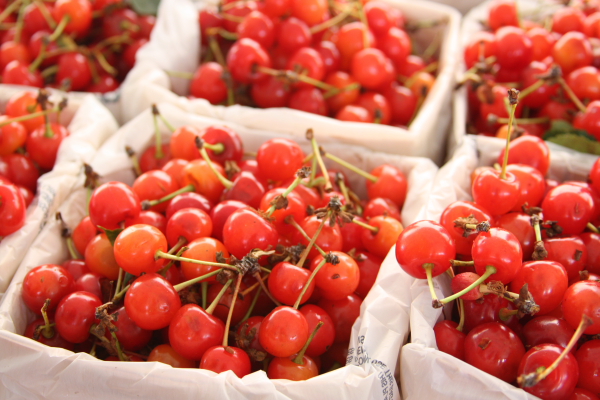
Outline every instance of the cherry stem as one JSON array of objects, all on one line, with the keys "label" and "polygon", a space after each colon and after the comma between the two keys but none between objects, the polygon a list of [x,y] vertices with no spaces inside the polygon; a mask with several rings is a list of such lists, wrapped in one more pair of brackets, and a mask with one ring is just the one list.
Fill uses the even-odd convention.
[{"label": "cherry stem", "polygon": [[20,122],[28,120],[42,116],[45,116],[51,113],[57,112],[61,109],[58,107],[54,108],[37,112],[13,118],[7,119],[1,122],[0,123],[0,127],[1,127],[5,126],[14,122]]},{"label": "cherry stem", "polygon": [[163,70],[168,76],[180,78],[189,80],[193,79],[194,75],[193,73],[180,71],[164,70]]},{"label": "cherry stem", "polygon": [[48,41],[52,42],[56,41],[62,34],[64,30],[70,21],[71,19],[70,15],[66,14],[61,20],[55,29],[53,33],[49,36]]},{"label": "cherry stem", "polygon": [[[183,245],[188,240],[181,236],[178,242],[173,248],[168,251],[168,254],[174,254],[178,257],[182,257],[180,256],[189,248],[185,247],[178,247],[179,243],[183,241]],[[170,259],[169,263],[158,272],[161,276],[166,277],[166,275],[170,268],[174,265],[175,261],[171,260]]]},{"label": "cherry stem", "polygon": [[[514,118],[513,123],[517,125],[528,124],[540,124],[545,123],[550,121],[550,117],[538,117],[536,118]],[[507,124],[511,121],[510,120],[509,118],[502,118],[498,117],[494,119],[495,122],[501,124]],[[493,119],[493,114],[489,114],[491,115]]]},{"label": "cherry stem", "polygon": [[548,252],[545,248],[541,233],[540,222],[540,217],[537,215],[533,215],[531,218],[531,222],[533,226],[535,235],[536,241],[533,254],[532,255],[533,260],[540,260],[544,259],[548,256]]},{"label": "cherry stem", "polygon": [[505,180],[506,178],[506,168],[508,164],[509,148],[512,133],[510,132],[513,128],[513,121],[516,108],[518,101],[519,91],[515,89],[510,89],[508,92],[508,97],[510,105],[510,110],[508,127],[506,145],[504,158],[502,168],[500,175],[500,179]]},{"label": "cherry stem", "polygon": [[115,294],[112,301],[114,304],[115,300],[116,294],[120,292],[121,290],[122,285],[124,276],[124,270],[121,268],[119,268],[118,278],[117,281],[115,289]]},{"label": "cherry stem", "polygon": [[120,361],[130,361],[130,359],[124,354],[119,341],[114,331],[111,331],[111,334],[115,342],[116,347],[118,356]]},{"label": "cherry stem", "polygon": [[342,22],[346,18],[352,14],[354,10],[354,5],[349,5],[337,15],[322,23],[314,26],[310,28],[310,31],[313,35],[317,33],[330,28]]},{"label": "cherry stem", "polygon": [[[310,242],[312,239],[295,220],[290,214],[286,219],[285,222],[292,225],[292,226],[296,228],[301,235],[307,240]],[[326,254],[325,252],[320,246],[315,243],[314,245],[317,250],[324,258]]]},{"label": "cherry stem", "polygon": [[[256,283],[252,285],[243,291],[242,291],[241,295],[244,296],[245,296],[249,294],[260,286],[259,282],[256,282]],[[260,278],[263,282],[267,280],[269,277],[269,275],[264,275],[266,276]]]},{"label": "cherry stem", "polygon": [[294,304],[293,308],[298,309],[299,306],[301,302],[302,298],[305,294],[313,280],[316,275],[320,270],[327,262],[327,258],[325,257],[317,266],[312,272],[308,279],[307,280],[295,303]]},{"label": "cherry stem", "polygon": [[27,7],[22,6],[20,7],[18,15],[16,25],[16,31],[15,35],[14,40],[16,43],[20,43],[21,41],[22,36],[22,32],[24,24],[25,11]]},{"label": "cherry stem", "polygon": [[463,299],[459,298],[458,301],[458,307],[459,317],[460,315],[459,323],[457,327],[457,330],[462,332],[464,330],[465,318],[464,302]]},{"label": "cherry stem", "polygon": [[360,20],[364,26],[363,33],[363,48],[368,48],[369,46],[368,34],[369,30],[369,26],[367,18],[363,8],[363,5],[361,0],[355,0],[355,2]]},{"label": "cherry stem", "polygon": [[137,156],[131,147],[127,146],[126,145],[125,150],[132,163],[136,177],[141,175],[142,171]]},{"label": "cherry stem", "polygon": [[[274,199],[269,209],[267,210],[266,214],[269,218],[277,209],[277,201],[281,199],[281,198],[286,199],[296,188],[301,182],[307,176],[308,172],[305,168],[298,170],[297,175],[295,179],[286,190]],[[287,202],[285,206],[286,207],[282,207],[283,209],[287,208]]]},{"label": "cherry stem", "polygon": [[450,262],[453,267],[469,267],[474,266],[474,261],[467,261],[455,260],[451,260]]},{"label": "cherry stem", "polygon": [[374,183],[378,182],[378,177],[375,176],[363,170],[358,168],[344,160],[330,153],[325,152],[321,149],[324,153],[324,156],[329,159],[350,170],[356,173],[370,181]]},{"label": "cherry stem", "polygon": [[270,299],[272,301],[277,305],[275,306],[281,306],[282,304],[276,299],[275,299],[266,286],[259,272],[254,272],[253,276],[258,282],[260,286],[265,293]]},{"label": "cherry stem", "polygon": [[116,76],[119,72],[108,62],[106,58],[102,52],[97,50],[93,50],[91,54],[95,57],[99,64],[105,72],[112,76]]},{"label": "cherry stem", "polygon": [[44,328],[42,328],[41,333],[46,339],[51,339],[54,335],[55,333],[50,322],[47,314],[47,310],[50,305],[51,301],[50,299],[46,299],[41,309],[41,313],[44,320]]},{"label": "cherry stem", "polygon": [[303,359],[304,355],[310,344],[316,335],[317,333],[324,323],[321,321],[319,321],[315,328],[307,340],[305,344],[298,354],[297,355],[292,361],[297,364],[302,365],[303,365]]},{"label": "cherry stem", "polygon": [[517,315],[519,312],[519,310],[510,310],[507,308],[501,308],[499,311],[499,317],[502,321],[506,322],[513,316]]},{"label": "cherry stem", "polygon": [[17,0],[7,6],[0,14],[0,22],[4,21],[7,17],[17,10],[21,6],[22,0]]},{"label": "cherry stem", "polygon": [[370,231],[375,235],[379,232],[379,228],[368,224],[358,220],[354,219],[352,219],[352,222],[357,225],[369,230]]},{"label": "cherry stem", "polygon": [[258,287],[252,301],[248,310],[244,317],[242,318],[241,322],[245,321],[246,320],[251,316],[259,297],[261,292],[262,292],[262,287],[258,286]]},{"label": "cherry stem", "polygon": [[338,87],[333,87],[323,94],[324,99],[327,99],[336,95],[342,92],[352,90],[358,90],[361,88],[360,83],[356,82],[340,88]]},{"label": "cherry stem", "polygon": [[212,315],[216,307],[219,303],[222,297],[233,281],[233,279],[229,279],[225,284],[216,297],[210,305],[205,311],[207,314]]},{"label": "cherry stem", "polygon": [[228,264],[222,263],[199,260],[183,257],[176,256],[159,250],[155,254],[155,258],[163,258],[178,261],[183,261],[202,265],[213,266],[230,270],[237,272],[238,270],[236,267]]},{"label": "cherry stem", "polygon": [[47,78],[57,73],[59,69],[58,65],[54,65],[52,66],[47,68],[40,72],[43,78]]},{"label": "cherry stem", "polygon": [[195,142],[196,140],[196,145],[202,157],[207,163],[209,167],[223,186],[227,189],[231,189],[233,186],[233,182],[229,180],[218,171],[217,171],[206,150],[204,147],[204,141],[200,137],[196,137]]},{"label": "cherry stem", "polygon": [[55,29],[57,25],[56,22],[53,17],[52,17],[50,12],[42,0],[33,0],[33,2],[38,8],[44,18],[51,29]]},{"label": "cherry stem", "polygon": [[595,233],[600,233],[597,227],[595,226],[590,222],[587,223],[586,228]]},{"label": "cherry stem", "polygon": [[277,77],[283,77],[295,82],[299,81],[316,87],[323,90],[328,91],[335,89],[337,89],[335,86],[327,84],[323,82],[316,79],[310,77],[304,74],[300,74],[296,72],[289,70],[279,70],[263,66],[257,65],[257,71],[265,74],[270,75]]},{"label": "cherry stem", "polygon": [[223,343],[223,347],[227,347],[228,343],[229,331],[231,323],[231,320],[238,294],[243,275],[242,274],[238,274],[234,291],[229,309],[227,318],[224,331]]},{"label": "cherry stem", "polygon": [[541,367],[534,372],[526,375],[521,375],[516,379],[520,387],[532,387],[544,379],[556,369],[560,363],[571,351],[587,328],[593,324],[593,320],[583,313],[580,324],[567,345],[556,360],[547,368]]},{"label": "cherry stem", "polygon": [[67,237],[69,238],[66,238],[66,242],[69,253],[72,259],[80,259],[82,258],[80,254],[78,252],[71,237]]},{"label": "cherry stem", "polygon": [[435,266],[433,263],[426,263],[422,265],[426,273],[428,285],[432,299],[434,303],[439,302],[437,295],[434,289],[433,282],[432,271]]},{"label": "cherry stem", "polygon": [[[100,51],[105,48],[109,46],[121,44],[130,44],[134,42],[130,35],[128,31],[123,34],[118,36],[113,36],[105,39],[100,42],[95,46],[95,50]],[[71,38],[65,35],[64,39]]]},{"label": "cherry stem", "polygon": [[152,104],[152,113],[155,135],[155,159],[159,160],[165,157],[162,148],[162,135],[158,123],[158,117],[160,113],[156,105],[157,104]]},{"label": "cherry stem", "polygon": [[217,143],[213,144],[205,142],[203,143],[203,147],[208,149],[212,151],[217,155],[223,153],[225,150],[225,145],[222,143]]},{"label": "cherry stem", "polygon": [[534,92],[540,88],[546,83],[544,79],[539,79],[534,83],[526,88],[522,90],[519,96],[521,100],[530,94]]},{"label": "cherry stem", "polygon": [[209,46],[214,55],[216,60],[222,67],[226,68],[226,62],[221,50],[215,37],[215,35],[210,35],[209,33],[208,38]]},{"label": "cherry stem", "polygon": [[46,56],[47,47],[48,45],[46,41],[42,39],[42,44],[38,55],[35,60],[31,63],[28,69],[31,73],[32,72],[36,71],[44,60]]},{"label": "cherry stem", "polygon": [[201,285],[202,308],[206,309],[207,303],[208,281],[203,281],[202,280]]},{"label": "cherry stem", "polygon": [[575,105],[580,112],[585,113],[586,109],[585,105],[581,102],[566,82],[563,77],[559,77],[558,82],[565,92],[569,98]]},{"label": "cherry stem", "polygon": [[301,259],[299,261],[297,265],[298,267],[302,268],[306,260],[311,249],[315,244],[317,239],[321,232],[325,224],[326,220],[330,217],[331,213],[329,210],[326,215],[322,220],[317,230],[311,239],[309,243],[302,253]]},{"label": "cherry stem", "polygon": [[167,195],[160,199],[150,201],[146,200],[142,201],[142,209],[147,210],[153,206],[163,203],[172,199],[180,194],[191,192],[195,192],[195,186],[191,184],[186,186],[185,186],[176,191],[171,193],[172,194]]},{"label": "cherry stem", "polygon": [[322,173],[325,180],[325,186],[324,188],[325,192],[331,192],[333,189],[328,172],[321,155],[321,150],[318,145],[313,132],[312,128],[309,128],[306,133],[306,137],[311,143],[314,155],[320,168]]},{"label": "cherry stem", "polygon": [[497,272],[496,268],[490,265],[486,266],[486,272],[473,283],[462,290],[437,302],[437,304],[434,298],[434,308],[438,308],[458,298],[467,293],[473,289],[477,287],[489,277]]}]

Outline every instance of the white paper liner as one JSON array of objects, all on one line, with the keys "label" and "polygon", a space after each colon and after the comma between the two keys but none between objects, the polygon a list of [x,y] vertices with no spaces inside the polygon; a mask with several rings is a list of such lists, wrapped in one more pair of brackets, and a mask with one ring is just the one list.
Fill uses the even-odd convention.
[{"label": "white paper liner", "polygon": [[[66,245],[60,237],[60,225],[51,219],[31,246],[0,306],[0,360],[12,360],[0,365],[0,379],[8,396],[22,396],[26,398],[60,399],[70,396],[87,399],[104,399],[200,397],[207,399],[283,399],[332,398],[345,400],[384,399],[399,399],[399,391],[394,377],[400,347],[407,341],[411,293],[398,284],[401,273],[392,250],[382,265],[375,285],[362,304],[360,317],[353,326],[348,360],[350,365],[303,382],[269,380],[264,372],[257,372],[240,379],[230,372],[217,375],[211,372],[191,369],[177,370],[159,363],[112,363],[100,361],[86,354],[47,347],[18,335],[34,317],[21,300],[22,279],[30,269],[43,263],[60,262],[68,257]],[[402,213],[403,221],[407,224],[414,222],[423,205],[427,203],[437,168],[429,159],[397,156],[374,152],[350,145],[328,144],[326,150],[368,170],[383,163],[391,163],[407,174],[409,190]],[[107,180],[118,179],[130,183],[134,180],[130,161],[123,150],[126,144],[132,147],[138,154],[154,141],[151,111],[147,110],[122,128],[103,145],[92,161],[93,168]],[[184,112],[174,105],[160,103],[157,108],[175,126],[190,124],[200,128],[216,124],[229,126],[241,135],[246,150],[254,151],[269,138],[286,136],[279,133],[256,130]],[[81,187],[83,177],[79,176],[73,190],[60,209],[66,223],[72,227],[84,216],[85,192]],[[347,173],[351,184],[360,193],[365,191],[365,184],[352,173]],[[308,141],[300,142],[305,151],[309,150]],[[165,139],[171,134],[164,129]]]},{"label": "white paper liner", "polygon": [[[438,320],[442,319],[442,311],[431,307],[431,297],[426,280],[415,280],[402,271],[404,284],[410,287],[412,298],[410,314],[411,343],[404,346],[401,351],[400,383],[404,400],[444,398],[449,400],[482,399],[507,399],[516,400],[537,398],[437,349],[433,327]],[[457,200],[472,200],[471,191],[471,173],[477,166],[490,165],[496,161],[505,144],[503,140],[481,136],[467,135],[450,161],[439,170],[431,196],[431,201],[424,212],[425,218],[438,221],[446,206]],[[548,142],[551,152],[551,164],[548,174],[548,178],[560,180],[586,180],[590,170],[597,157],[579,153]],[[449,277],[444,274],[434,279],[436,291],[441,298],[451,294]]]},{"label": "white paper liner", "polygon": [[[409,130],[382,125],[345,122],[286,108],[256,109],[243,106],[212,106],[208,101],[201,99],[190,100],[179,96],[187,95],[188,82],[178,78],[169,78],[164,70],[194,72],[198,65],[200,36],[196,9],[206,6],[209,1],[177,0],[162,0],[157,23],[150,43],[138,52],[137,64],[128,77],[122,91],[122,118],[127,122],[156,102],[170,102],[188,111],[241,124],[251,128],[267,130],[275,126],[277,130],[294,136],[301,135],[307,128],[311,127],[321,132],[322,142],[335,141],[366,146],[373,150],[396,154],[428,157],[441,164],[445,153],[446,139],[451,117],[451,100],[454,82],[456,64],[461,57],[458,45],[458,33],[461,16],[454,8],[426,1],[388,0],[384,1],[402,10],[410,21],[447,19],[448,23],[443,29],[439,60],[439,72],[433,87]],[[422,43],[429,43],[433,37],[434,29],[423,29],[417,34],[416,41]],[[158,61],[165,52],[168,48],[168,56]]]},{"label": "white paper liner", "polygon": [[[70,192],[83,162],[90,162],[96,151],[100,146],[118,127],[110,112],[92,95],[66,95],[69,101],[68,106],[61,114],[61,122],[68,128],[70,135],[62,142],[54,168],[51,172],[42,175],[38,181],[38,191],[32,203],[28,208],[25,225],[19,230],[3,239],[0,243],[0,296],[6,291],[11,279],[30,246],[48,219],[53,218],[55,213]],[[0,108],[4,109],[8,100],[13,94],[28,90],[20,86],[0,85]],[[59,92],[53,92],[52,100],[60,99],[66,94]]]}]

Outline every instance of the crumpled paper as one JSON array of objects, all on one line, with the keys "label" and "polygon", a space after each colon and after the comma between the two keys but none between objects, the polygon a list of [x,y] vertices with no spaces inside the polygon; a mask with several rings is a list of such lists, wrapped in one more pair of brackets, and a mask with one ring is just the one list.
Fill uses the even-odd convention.
[{"label": "crumpled paper", "polygon": [[[237,399],[281,399],[332,398],[344,400],[385,399],[400,399],[398,387],[394,377],[400,348],[407,340],[411,297],[407,287],[399,285],[401,273],[392,250],[382,265],[375,285],[362,304],[360,317],[353,326],[347,366],[303,382],[269,380],[264,372],[260,371],[240,379],[231,372],[219,374],[197,369],[176,370],[162,363],[111,363],[98,360],[87,354],[47,347],[19,335],[34,317],[21,300],[22,281],[28,271],[39,264],[62,261],[68,257],[66,245],[60,237],[60,223],[51,219],[29,249],[0,307],[0,360],[11,360],[0,364],[0,397],[42,399],[61,399],[69,396],[85,399],[178,398]],[[338,144],[327,144],[324,149],[368,170],[382,163],[391,163],[407,174],[409,189],[402,215],[405,224],[413,223],[428,200],[437,167],[428,159],[398,156],[373,152],[360,147]],[[134,178],[131,162],[123,150],[127,144],[139,155],[154,139],[152,116],[148,109],[123,127],[103,145],[91,162],[92,167],[103,177],[103,181],[118,179],[131,184]],[[250,129],[233,123],[220,121],[188,113],[169,103],[160,103],[157,108],[175,127],[189,124],[201,128],[216,124],[229,126],[241,135],[246,150],[254,151],[269,138],[287,136],[280,133]],[[77,184],[60,209],[66,224],[73,227],[85,214],[85,190],[81,188],[83,177],[79,175]],[[366,185],[355,174],[345,171],[357,192],[364,194]],[[305,151],[309,150],[308,141],[299,141]],[[165,128],[163,137],[168,138],[170,134]],[[317,130],[315,134],[318,140],[321,133]]]},{"label": "crumpled paper", "polygon": [[[18,231],[0,240],[0,296],[5,292],[17,268],[34,240],[49,218],[53,218],[54,214],[70,192],[83,162],[90,162],[95,152],[100,146],[118,127],[110,112],[92,95],[68,94],[53,91],[52,100],[59,99],[66,95],[68,99],[68,106],[61,114],[61,122],[68,128],[70,135],[62,142],[54,168],[51,172],[42,175],[38,181],[38,191],[32,203],[28,208],[25,225]],[[13,94],[28,90],[23,87],[3,85],[0,91],[0,108],[4,108],[8,100]]]},{"label": "crumpled paper", "polygon": [[[388,0],[384,1],[402,10],[409,21],[447,19],[447,24],[441,28],[420,30],[416,36],[416,42],[423,49],[433,40],[434,32],[442,30],[439,60],[439,72],[435,84],[409,130],[382,125],[345,122],[286,108],[258,109],[242,106],[214,106],[202,99],[189,100],[179,96],[187,95],[188,82],[180,78],[168,77],[165,70],[188,72],[194,72],[198,65],[200,36],[197,15],[197,10],[215,1],[171,0],[162,0],[157,23],[150,43],[140,50],[135,68],[130,73],[123,87],[122,96],[122,116],[125,121],[129,121],[155,102],[168,102],[177,105],[185,110],[203,115],[241,124],[251,128],[267,130],[276,125],[278,131],[297,137],[310,127],[321,132],[323,143],[337,141],[364,146],[374,150],[397,154],[428,157],[441,164],[445,153],[446,139],[452,113],[451,98],[454,85],[455,67],[461,55],[458,49],[458,33],[461,16],[454,8],[426,1]],[[168,56],[159,61],[161,55],[165,54],[166,47]]]}]

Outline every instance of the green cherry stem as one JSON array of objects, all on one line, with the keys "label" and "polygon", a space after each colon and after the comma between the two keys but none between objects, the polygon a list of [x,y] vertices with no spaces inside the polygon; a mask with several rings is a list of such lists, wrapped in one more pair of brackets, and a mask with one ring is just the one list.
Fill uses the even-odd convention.
[{"label": "green cherry stem", "polygon": [[464,303],[463,299],[458,298],[458,308],[460,319],[459,318],[459,323],[456,329],[462,332],[463,332],[464,328],[465,320],[465,314]]},{"label": "green cherry stem", "polygon": [[173,255],[169,254],[159,250],[155,254],[155,258],[163,258],[172,260],[177,261],[183,261],[197,264],[217,267],[226,269],[231,270],[236,272],[239,270],[235,266],[223,263],[212,262],[200,260],[193,259],[184,257],[180,257]]},{"label": "green cherry stem", "polygon": [[279,195],[272,201],[269,209],[267,210],[266,214],[269,218],[277,209],[283,209],[287,208],[287,200],[286,200],[290,193],[292,193],[301,182],[303,179],[308,177],[310,173],[310,169],[308,167],[304,167],[297,171],[295,179],[285,191]]},{"label": "green cherry stem", "polygon": [[526,375],[520,375],[517,379],[518,387],[530,387],[535,385],[544,379],[557,368],[560,363],[571,351],[585,331],[589,326],[593,324],[593,320],[583,313],[580,324],[567,345],[557,359],[547,368],[542,367],[531,373]]},{"label": "green cherry stem", "polygon": [[368,224],[358,220],[354,219],[352,219],[352,222],[357,225],[362,227],[370,231],[375,235],[379,232],[379,228]]},{"label": "green cherry stem", "polygon": [[171,193],[172,194],[167,195],[160,199],[150,201],[146,200],[142,201],[141,205],[143,210],[147,210],[154,206],[162,203],[172,199],[178,195],[189,192],[195,192],[195,186],[191,184],[186,186],[185,186],[176,191]]},{"label": "green cherry stem", "polygon": [[282,304],[276,299],[275,299],[266,286],[259,272],[254,272],[253,276],[257,281],[262,289],[265,293],[276,306],[281,306]]},{"label": "green cherry stem", "polygon": [[430,263],[426,263],[422,265],[425,270],[430,294],[434,303],[434,304],[439,301],[436,293],[434,287],[433,282],[432,271],[435,266],[434,264]]},{"label": "green cherry stem", "polygon": [[195,141],[198,149],[202,157],[207,163],[209,167],[223,186],[227,189],[231,189],[233,186],[233,182],[229,180],[218,171],[217,171],[206,150],[204,146],[205,142],[199,137],[196,137]]},{"label": "green cherry stem", "polygon": [[559,77],[558,82],[571,101],[572,101],[577,108],[577,109],[583,113],[587,112],[586,111],[586,107],[585,106],[579,99],[568,85],[564,79],[563,77]]},{"label": "green cherry stem", "polygon": [[320,270],[327,262],[327,257],[325,257],[317,266],[312,272],[308,279],[307,280],[295,303],[294,304],[293,308],[298,309],[299,306],[301,302],[302,298],[305,294],[313,280],[316,275]]},{"label": "green cherry stem", "polygon": [[531,222],[533,226],[535,234],[536,242],[534,247],[534,251],[532,254],[532,259],[537,260],[543,260],[548,256],[548,252],[545,248],[541,232],[540,224],[541,220],[540,216],[536,214],[531,216]]},{"label": "green cherry stem", "polygon": [[324,323],[321,321],[319,321],[315,328],[307,340],[305,344],[298,354],[297,355],[292,361],[297,364],[302,365],[303,365],[303,359],[304,355],[310,344],[316,335],[317,333]]},{"label": "green cherry stem", "polygon": [[248,310],[244,317],[242,318],[241,322],[245,321],[246,320],[251,316],[256,304],[261,292],[262,292],[262,287],[258,286],[258,287]]},{"label": "green cherry stem", "polygon": [[70,14],[69,16],[68,14],[64,16],[56,27],[52,34],[50,35],[48,39],[51,43],[55,41],[62,35],[64,30],[68,24],[71,20]]},{"label": "green cherry stem", "polygon": [[202,281],[201,284],[201,288],[202,308],[205,309],[206,309],[207,303],[208,283],[207,281]]},{"label": "green cherry stem", "polygon": [[25,115],[18,117],[7,119],[1,122],[0,123],[0,127],[1,127],[5,126],[14,122],[20,122],[28,120],[39,117],[40,116],[45,116],[52,113],[60,111],[59,107],[54,107],[54,108]]},{"label": "green cherry stem", "polygon": [[116,294],[120,292],[121,290],[122,285],[124,276],[124,270],[121,268],[119,268],[118,278],[117,281],[115,289],[115,294],[113,297],[113,298],[113,304],[115,300],[114,299],[116,296]]},{"label": "green cherry stem", "polygon": [[47,313],[47,310],[49,306],[51,301],[50,299],[46,299],[41,309],[42,316],[45,324],[41,331],[41,333],[46,339],[50,339],[55,336],[54,335],[55,333],[52,327],[54,325],[50,323]]},{"label": "green cherry stem", "polygon": [[206,274],[181,283],[173,286],[176,291],[178,292],[194,284],[202,281],[216,275],[221,272],[221,268],[217,270],[211,272]]},{"label": "green cherry stem", "polygon": [[587,229],[588,229],[594,233],[600,233],[597,227],[595,226],[590,222],[588,222],[587,226],[586,224]]},{"label": "green cherry stem", "polygon": [[138,158],[133,149],[129,146],[125,146],[125,150],[132,163],[134,171],[137,177],[141,175],[143,173],[140,166]]},{"label": "green cherry stem", "polygon": [[[454,294],[443,299],[439,300],[434,299],[433,304],[434,308],[439,308],[448,303],[458,298],[467,293],[476,287],[477,287],[489,277],[497,272],[496,268],[490,265],[486,266],[486,272],[478,279],[470,285],[458,292]],[[432,290],[432,287],[429,288]]]},{"label": "green cherry stem", "polygon": [[368,180],[374,183],[378,182],[378,177],[375,176],[363,170],[358,168],[344,160],[328,152],[324,152],[324,157],[325,157],[350,170],[358,174]]},{"label": "green cherry stem", "polygon": [[510,89],[508,92],[508,97],[510,106],[510,110],[508,128],[506,144],[505,153],[503,163],[502,170],[500,174],[500,179],[505,180],[506,178],[506,168],[508,164],[509,148],[512,133],[513,125],[513,121],[516,108],[518,101],[519,91],[515,89]]},{"label": "green cherry stem", "polygon": [[309,128],[306,133],[306,139],[310,141],[315,159],[316,159],[325,180],[325,184],[324,188],[325,192],[331,192],[333,189],[328,172],[321,155],[321,150],[318,145],[314,136],[314,132],[313,132],[312,128]]},{"label": "green cherry stem", "polygon": [[164,158],[164,154],[162,148],[162,135],[158,123],[158,117],[160,113],[156,105],[157,104],[152,104],[152,113],[155,135],[155,158],[160,160],[160,159]]},{"label": "green cherry stem", "polygon": [[242,274],[238,274],[234,291],[231,304],[229,308],[228,314],[225,326],[223,341],[222,346],[227,348],[228,344],[229,330],[230,328],[232,315],[238,295],[240,286],[243,276]]}]

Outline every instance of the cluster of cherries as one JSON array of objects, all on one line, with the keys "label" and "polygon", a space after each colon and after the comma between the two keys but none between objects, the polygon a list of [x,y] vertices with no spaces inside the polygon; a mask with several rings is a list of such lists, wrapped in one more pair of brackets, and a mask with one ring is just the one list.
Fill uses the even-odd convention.
[{"label": "cluster of cherries", "polygon": [[408,126],[435,81],[434,73],[437,63],[424,53],[423,57],[412,55],[413,47],[405,28],[405,18],[401,11],[382,1],[273,0],[253,1],[224,0],[218,10],[208,7],[199,12],[202,43],[202,63],[191,78],[190,96],[206,99],[213,104],[241,104],[263,108],[286,107],[347,121],[370,122],[400,126]]},{"label": "cluster of cherries", "polygon": [[[600,333],[600,235],[596,227],[600,221],[600,161],[596,162],[590,172],[591,183],[569,181],[561,183],[545,178],[550,162],[550,152],[545,142],[535,136],[523,136],[511,142],[509,133],[506,147],[498,158],[503,168],[480,167],[473,174],[472,193],[474,201],[457,201],[447,207],[438,222],[421,221],[407,227],[399,237],[396,250],[397,260],[407,273],[418,278],[429,280],[435,308],[458,298],[459,323],[449,320],[438,322],[434,327],[438,348],[508,383],[516,383],[525,390],[543,399],[597,399],[600,392],[600,341],[593,336]],[[437,298],[430,279],[445,272],[453,276],[451,286],[454,294],[441,300]],[[511,120],[517,106],[516,91],[510,90]]]},{"label": "cluster of cherries", "polygon": [[66,90],[104,93],[116,90],[128,71],[133,67],[137,50],[148,41],[155,22],[155,16],[137,14],[122,0],[59,0],[53,1],[1,0],[0,5],[0,71],[3,83],[40,87],[52,87]]},{"label": "cluster of cherries", "polygon": [[[97,187],[90,196],[89,213],[73,230],[67,242],[74,257],[61,265],[46,264],[33,268],[24,279],[22,297],[27,307],[41,318],[29,323],[25,335],[49,345],[88,352],[104,360],[159,361],[178,367],[198,367],[218,372],[231,370],[240,377],[263,368],[270,378],[303,380],[345,364],[352,325],[360,313],[360,305],[375,281],[380,265],[402,230],[399,214],[407,192],[406,177],[397,167],[384,164],[367,173],[319,147],[311,133],[307,133],[314,151],[307,157],[297,143],[287,139],[270,139],[260,147],[254,159],[245,159],[242,141],[236,132],[224,126],[211,126],[201,130],[190,125],[173,130],[170,144],[163,144],[157,129],[155,145],[148,148],[139,159],[131,155],[139,175],[131,187],[121,182],[108,182]],[[364,176],[370,201],[361,201],[349,186],[345,174],[325,168],[324,157]],[[154,108],[156,127],[161,119],[170,125]],[[98,178],[88,169],[88,184]]]},{"label": "cluster of cherries", "polygon": [[560,9],[541,23],[518,18],[516,1],[510,0],[496,0],[490,5],[487,23],[489,30],[477,32],[465,49],[465,62],[468,69],[463,81],[468,85],[469,119],[467,130],[472,133],[506,138],[508,111],[504,101],[509,86],[521,89],[521,101],[515,112],[520,132],[543,137],[553,121],[560,120],[572,123],[574,127],[586,131],[593,137],[600,140],[600,122],[598,118],[600,107],[600,59],[596,50],[600,45],[600,3],[596,0],[573,2],[568,6]]},{"label": "cluster of cherries", "polygon": [[32,201],[37,188],[37,181],[41,173],[51,170],[54,165],[59,147],[63,139],[69,135],[69,131],[59,123],[61,110],[67,105],[65,98],[57,105],[49,101],[47,92],[42,90],[37,94],[30,92],[20,92],[12,96],[7,103],[4,115],[0,116],[0,238],[12,234],[24,225],[26,208]]}]

